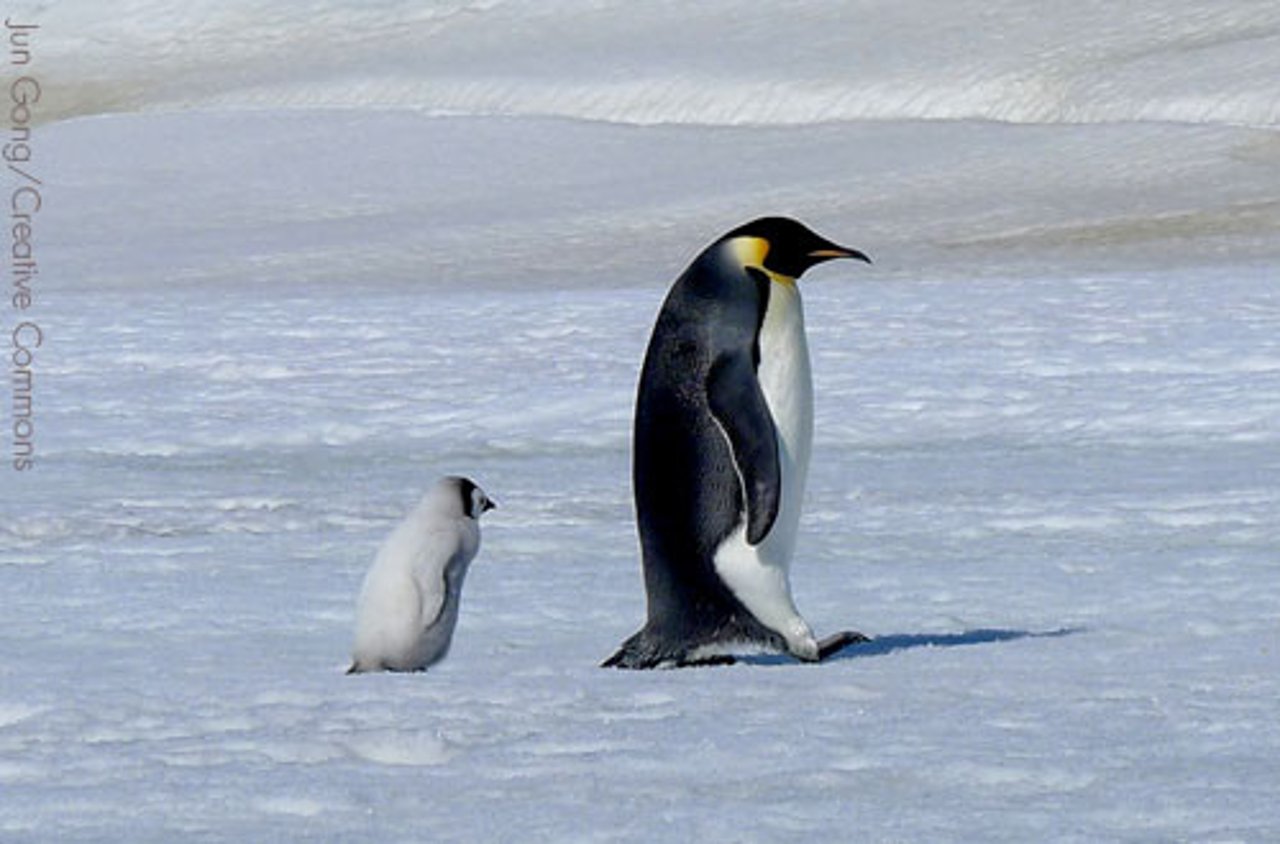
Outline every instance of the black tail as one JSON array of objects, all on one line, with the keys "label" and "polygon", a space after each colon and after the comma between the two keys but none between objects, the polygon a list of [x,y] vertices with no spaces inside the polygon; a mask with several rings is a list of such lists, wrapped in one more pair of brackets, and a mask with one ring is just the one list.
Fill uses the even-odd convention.
[{"label": "black tail", "polygon": [[678,654],[668,654],[667,649],[660,647],[658,638],[650,633],[649,628],[645,627],[625,641],[613,655],[601,663],[601,667],[625,669],[651,669],[670,661]]},{"label": "black tail", "polygon": [[775,633],[766,629],[752,617],[731,615],[727,621],[709,630],[672,632],[650,623],[625,641],[614,654],[604,661],[600,666],[624,669],[651,669],[659,667],[689,667],[733,664],[736,660],[726,652],[730,647],[750,643],[775,651],[785,651],[785,641]]}]

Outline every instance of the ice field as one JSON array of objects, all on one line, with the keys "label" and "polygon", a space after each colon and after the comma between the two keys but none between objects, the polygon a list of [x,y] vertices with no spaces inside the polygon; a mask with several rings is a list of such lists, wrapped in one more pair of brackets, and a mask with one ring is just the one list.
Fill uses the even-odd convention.
[{"label": "ice field", "polygon": [[[799,3],[783,14],[770,4],[466,3],[195,2],[176,10],[141,0],[116,8],[68,0],[8,13],[36,24],[27,71],[42,84],[26,168],[42,182],[31,309],[5,309],[5,341],[25,318],[44,335],[30,362],[35,469],[0,473],[0,841],[1270,841],[1280,836],[1280,155],[1280,10],[1271,4]],[[823,265],[803,279],[816,394],[814,458],[793,579],[796,602],[819,634],[853,626],[877,638],[817,667],[761,656],[728,668],[624,673],[595,667],[642,622],[644,603],[629,486],[630,417],[640,358],[667,284],[710,239],[765,212],[790,214],[876,258],[875,266]],[[346,677],[358,584],[383,537],[438,474],[470,474],[494,496],[449,659],[425,674]]]}]

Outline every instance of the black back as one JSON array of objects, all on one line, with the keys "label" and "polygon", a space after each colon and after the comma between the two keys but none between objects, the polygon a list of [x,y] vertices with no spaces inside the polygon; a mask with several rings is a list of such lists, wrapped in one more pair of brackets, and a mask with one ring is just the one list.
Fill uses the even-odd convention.
[{"label": "black back", "polygon": [[638,659],[653,663],[681,657],[689,646],[728,639],[774,642],[779,637],[759,624],[720,580],[714,569],[714,552],[743,520],[744,494],[728,443],[712,416],[706,386],[714,365],[727,358],[746,358],[753,378],[759,363],[758,333],[768,302],[770,279],[759,271],[743,270],[720,260],[719,241],[699,256],[674,284],[658,316],[643,365],[637,399],[634,434],[633,480],[648,602],[648,623],[631,644],[648,654]]}]

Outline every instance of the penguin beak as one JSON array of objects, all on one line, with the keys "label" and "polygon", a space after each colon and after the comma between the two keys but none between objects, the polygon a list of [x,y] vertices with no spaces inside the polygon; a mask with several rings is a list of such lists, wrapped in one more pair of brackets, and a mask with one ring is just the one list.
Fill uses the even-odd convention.
[{"label": "penguin beak", "polygon": [[837,246],[835,244],[810,251],[807,256],[815,263],[833,259],[849,258],[860,260],[871,265],[872,261],[865,253],[855,249]]},{"label": "penguin beak", "polygon": [[496,502],[491,499],[486,498],[483,505],[482,504],[481,513],[498,508]]}]

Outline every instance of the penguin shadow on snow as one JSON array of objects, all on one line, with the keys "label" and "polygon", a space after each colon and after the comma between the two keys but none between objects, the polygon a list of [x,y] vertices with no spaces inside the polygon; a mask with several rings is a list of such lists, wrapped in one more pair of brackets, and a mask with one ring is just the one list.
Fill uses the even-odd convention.
[{"label": "penguin shadow on snow", "polygon": [[[997,644],[1026,639],[1054,639],[1087,632],[1085,627],[1065,627],[1047,631],[989,628],[974,629],[956,633],[934,634],[891,634],[874,637],[865,642],[850,645],[824,659],[825,663],[884,656],[901,651],[923,648],[949,648]],[[742,656],[738,659],[742,664],[769,666],[774,665],[795,665],[795,660],[784,654]]]}]

